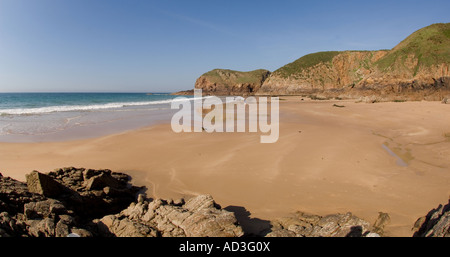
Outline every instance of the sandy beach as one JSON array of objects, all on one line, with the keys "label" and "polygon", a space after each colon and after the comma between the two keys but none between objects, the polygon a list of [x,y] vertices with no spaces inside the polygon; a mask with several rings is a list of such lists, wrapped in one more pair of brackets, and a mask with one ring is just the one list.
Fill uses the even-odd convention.
[{"label": "sandy beach", "polygon": [[69,166],[98,169],[105,168],[130,174],[134,184],[147,186],[149,197],[173,198],[188,197],[198,194],[210,194],[222,207],[241,206],[251,213],[251,218],[268,219],[285,216],[297,211],[322,215],[350,212],[372,223],[376,220],[379,211],[389,213],[392,221],[386,229],[386,236],[411,236],[411,227],[417,219],[439,204],[446,203],[450,194],[450,119],[447,115],[450,111],[450,106],[436,102],[391,102],[371,104],[357,103],[353,100],[343,101],[301,101],[301,97],[280,97],[280,136],[278,142],[273,144],[260,144],[260,133],[174,133],[168,123],[98,138],[59,142],[35,143],[0,143],[0,173],[24,181],[25,175],[33,170],[47,172],[57,168]]}]

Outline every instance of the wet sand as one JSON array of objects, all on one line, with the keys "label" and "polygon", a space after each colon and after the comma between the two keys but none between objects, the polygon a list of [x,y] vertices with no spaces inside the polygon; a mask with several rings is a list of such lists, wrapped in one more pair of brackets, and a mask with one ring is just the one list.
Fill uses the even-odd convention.
[{"label": "wet sand", "polygon": [[[68,166],[83,167],[98,169],[105,168],[128,173],[133,177],[133,183],[148,186],[148,196],[168,198],[188,197],[197,194],[211,194],[222,207],[241,206],[250,212],[252,218],[269,219],[288,215],[297,210],[321,215],[351,212],[373,224],[380,211],[390,213],[391,223],[387,228],[386,236],[411,236],[411,228],[416,219],[442,203],[446,203],[450,194],[450,106],[435,102],[416,102],[367,104],[350,101],[301,101],[299,97],[280,97],[280,136],[278,142],[273,144],[260,144],[260,133],[173,133],[169,124],[161,124],[145,128],[93,139],[59,142],[35,143],[0,143],[0,173],[24,181],[26,174],[33,170],[47,172],[56,168]],[[346,107],[338,108],[332,105],[337,104]]]}]

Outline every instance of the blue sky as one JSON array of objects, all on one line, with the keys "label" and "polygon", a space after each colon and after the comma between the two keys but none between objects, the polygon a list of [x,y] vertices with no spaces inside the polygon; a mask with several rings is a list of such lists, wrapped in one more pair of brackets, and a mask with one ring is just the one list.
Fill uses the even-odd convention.
[{"label": "blue sky", "polygon": [[233,1],[197,1],[77,0],[0,0],[0,92],[170,92],[193,88],[196,78],[203,73],[216,68],[223,68],[246,71],[262,68],[272,71],[306,54],[319,51],[342,50],[367,50],[390,49],[414,31],[433,23],[449,22],[450,1],[394,1]]}]

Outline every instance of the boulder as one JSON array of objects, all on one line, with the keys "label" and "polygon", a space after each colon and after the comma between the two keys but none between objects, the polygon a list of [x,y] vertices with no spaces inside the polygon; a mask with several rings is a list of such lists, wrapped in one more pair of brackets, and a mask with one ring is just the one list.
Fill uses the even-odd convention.
[{"label": "boulder", "polygon": [[330,215],[323,217],[316,215],[311,215],[300,212],[292,217],[281,218],[272,221],[272,231],[265,236],[270,237],[292,236],[301,237],[357,237],[366,236],[369,232],[370,227],[369,223],[351,214],[352,213]]},{"label": "boulder", "polygon": [[86,190],[103,190],[103,188],[108,187],[114,189],[116,189],[120,187],[118,181],[109,174],[107,173],[102,173],[102,174],[89,178],[85,183]]},{"label": "boulder", "polygon": [[188,200],[185,204],[180,206],[180,203],[174,204],[173,201],[167,201],[160,199],[156,199],[150,202],[142,201],[130,204],[130,206],[119,214],[105,216],[98,222],[99,230],[108,232],[116,236],[127,236],[132,234],[142,236],[154,236],[158,235],[163,236],[178,237],[182,236],[195,237],[234,237],[243,235],[243,230],[238,224],[234,214],[220,208],[209,195],[201,195]]},{"label": "boulder", "polygon": [[27,219],[43,218],[60,214],[64,214],[67,212],[66,208],[60,201],[53,199],[47,199],[47,200],[36,202],[31,202],[24,205],[24,213]]},{"label": "boulder", "polygon": [[4,211],[12,215],[23,212],[24,204],[30,202],[41,201],[47,199],[42,195],[29,192],[26,184],[22,182],[13,179],[9,177],[0,177],[0,212]]},{"label": "boulder", "polygon": [[55,228],[56,228],[54,219],[52,218],[45,218],[41,220],[27,220],[26,223],[28,226],[28,232],[31,236],[38,237],[54,237],[55,235]]},{"label": "boulder", "polygon": [[436,209],[432,209],[427,215],[418,219],[415,224],[413,228],[414,233],[413,236],[416,237],[450,237],[450,198],[449,201],[446,205],[439,205]]},{"label": "boulder", "polygon": [[71,233],[68,235],[67,236],[71,235],[70,234],[74,235],[78,235],[75,237],[93,237],[93,234],[89,231],[85,229],[79,228],[74,227],[74,228],[71,229]]},{"label": "boulder", "polygon": [[57,196],[63,193],[64,189],[62,185],[49,176],[45,174],[43,174],[37,171],[34,171],[29,174],[26,175],[26,179],[29,192],[40,194],[49,197]]},{"label": "boulder", "polygon": [[138,222],[131,220],[128,218],[124,218],[120,219],[113,215],[108,215],[96,222],[100,232],[104,235],[113,235],[119,237],[157,237],[157,231],[151,227],[143,223]]},{"label": "boulder", "polygon": [[378,234],[379,235],[383,235],[385,226],[389,224],[390,222],[390,218],[389,214],[381,212],[379,212],[379,215],[377,219],[373,225],[373,232]]}]

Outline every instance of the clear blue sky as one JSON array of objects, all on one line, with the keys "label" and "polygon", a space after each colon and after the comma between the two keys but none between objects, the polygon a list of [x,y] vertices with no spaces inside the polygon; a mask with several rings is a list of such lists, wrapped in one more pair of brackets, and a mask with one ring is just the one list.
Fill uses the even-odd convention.
[{"label": "clear blue sky", "polygon": [[0,92],[93,92],[169,92],[193,88],[196,78],[203,73],[215,68],[223,68],[246,71],[262,68],[272,71],[308,53],[332,50],[367,50],[390,49],[414,31],[430,24],[450,21],[450,0],[410,1],[275,1],[195,1],[79,0],[0,0]]}]

